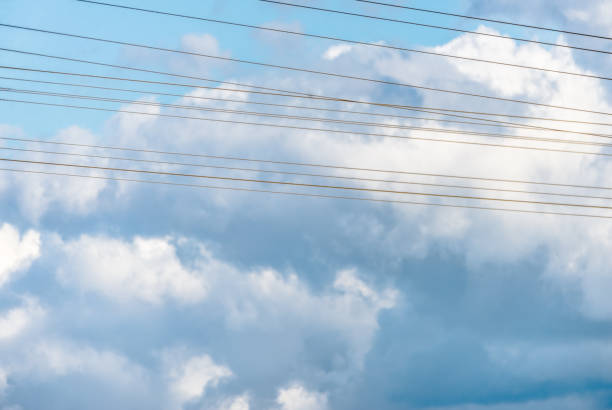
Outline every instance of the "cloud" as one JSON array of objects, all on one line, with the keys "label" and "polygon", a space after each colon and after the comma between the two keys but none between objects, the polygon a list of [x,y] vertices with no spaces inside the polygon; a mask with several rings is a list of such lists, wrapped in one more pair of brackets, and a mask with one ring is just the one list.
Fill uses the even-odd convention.
[{"label": "cloud", "polygon": [[[169,389],[176,400],[179,407],[187,403],[203,397],[208,387],[216,387],[219,382],[232,376],[232,372],[228,367],[216,364],[211,357],[205,354],[181,359],[175,357],[177,353],[165,352],[165,361],[169,363],[169,368],[167,372],[167,376],[170,381]],[[231,404],[240,410],[240,400],[236,399],[238,404]]]},{"label": "cloud", "polygon": [[285,388],[279,389],[276,401],[282,410],[328,410],[327,395],[323,393],[308,391],[302,385],[295,383]]},{"label": "cloud", "polygon": [[331,46],[327,49],[323,55],[323,58],[327,60],[333,60],[351,51],[353,47],[351,45],[345,44],[339,44],[337,45]]},{"label": "cloud", "polygon": [[4,223],[0,228],[0,287],[8,282],[15,273],[29,268],[32,262],[40,256],[40,234],[32,229],[21,236],[17,229],[10,224]]},{"label": "cloud", "polygon": [[61,281],[68,286],[73,286],[81,290],[98,292],[112,299],[126,302],[133,300],[154,304],[160,304],[168,298],[182,303],[192,303],[200,301],[206,296],[207,286],[202,276],[189,270],[182,265],[169,238],[147,238],[136,237],[130,242],[104,237],[93,237],[85,235],[78,239],[60,244],[60,251],[63,255],[64,263],[58,268],[58,275]]},{"label": "cloud", "polygon": [[[30,220],[36,222],[54,205],[58,205],[63,209],[73,215],[84,215],[95,211],[101,194],[108,184],[103,180],[67,177],[60,179],[56,176],[35,174],[10,173],[10,178],[21,208],[21,212]],[[54,140],[70,143],[93,144],[98,142],[97,137],[88,131],[77,126],[72,126],[62,130],[55,136]],[[99,171],[81,169],[75,172],[66,168],[58,169],[58,167],[41,165],[34,165],[28,169],[37,171],[74,173],[89,176],[101,175]],[[47,155],[40,153],[30,153],[27,158],[36,161],[51,161],[80,163],[72,158],[62,156],[60,160],[56,157],[52,159]],[[69,148],[61,147],[61,152],[86,154],[99,153],[92,149],[86,149],[74,147]],[[28,143],[25,148],[40,149],[40,144]],[[96,161],[97,165],[105,166],[109,161]]]},{"label": "cloud", "polygon": [[217,410],[250,410],[249,400],[249,396],[246,394],[244,394],[239,396],[226,399],[219,405]]},{"label": "cloud", "polygon": [[35,321],[41,318],[41,316],[45,313],[38,303],[35,299],[27,298],[23,306],[10,309],[0,315],[0,342],[11,340],[19,335],[23,332]]}]

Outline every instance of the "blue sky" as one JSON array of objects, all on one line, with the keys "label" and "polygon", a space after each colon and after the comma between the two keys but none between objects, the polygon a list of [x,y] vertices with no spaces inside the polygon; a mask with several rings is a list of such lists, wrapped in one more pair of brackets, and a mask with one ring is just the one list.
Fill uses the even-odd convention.
[{"label": "blue sky", "polygon": [[[612,407],[612,258],[612,224],[604,220],[263,194],[0,171],[0,410],[37,409],[121,408],[246,410],[417,409],[472,410],[555,409],[606,409]],[[150,112],[150,116],[78,110],[0,102],[0,136],[180,152],[488,177],[612,186],[612,169],[605,157],[552,153],[217,123],[157,116],[185,114],[181,109],[138,105],[142,101],[279,112],[246,104],[250,101],[279,102],[270,96],[247,96],[243,102],[199,102],[187,97],[237,98],[228,91],[71,78],[1,69],[3,76],[136,88],[144,93],[132,94],[1,80],[2,87],[109,96],[133,101],[128,103],[81,102],[89,106]],[[313,40],[67,1],[4,1],[0,5],[0,22],[339,73],[612,112],[608,82],[441,59],[364,46],[346,47],[336,41]],[[0,47],[11,48],[222,80],[376,101],[600,121],[606,117],[494,102],[296,72],[284,71],[0,28]],[[127,1],[123,4],[357,40],[428,49],[453,54],[597,74],[609,72],[611,58],[560,49],[301,10],[247,0],[181,3]],[[469,0],[435,2],[436,9],[611,35],[612,15],[604,0],[581,3],[540,0],[527,3]],[[605,41],[586,40],[343,1],[316,1],[319,6],[491,32],[611,49]],[[0,64],[162,81],[168,77],[0,52]],[[157,160],[192,161],[210,165],[246,166],[238,161],[113,152],[97,149],[3,141],[0,146]],[[109,166],[140,166],[114,160],[1,151],[6,156]],[[254,178],[253,173],[150,164],[153,170]],[[125,178],[122,173],[9,164],[12,168]],[[245,164],[259,169],[256,178],[271,178],[260,170],[324,172],[320,169],[264,164]],[[377,123],[458,128],[435,120],[377,119]],[[1,92],[4,97],[73,104],[75,100]],[[328,107],[381,113],[396,111],[345,103]],[[457,183],[444,177],[401,177],[421,183]],[[482,195],[476,187],[492,183],[465,181],[470,187],[452,193]],[[571,125],[575,131],[610,133],[607,127]],[[157,181],[202,183],[185,178],[143,176]],[[313,181],[303,176],[282,175],[274,178],[296,183]],[[248,183],[211,181],[210,185],[249,188]],[[335,175],[365,177],[365,172],[324,170]],[[496,184],[503,188],[534,190],[529,184]],[[210,118],[246,120],[231,114],[201,114]],[[320,127],[358,131],[358,127],[321,123]],[[364,119],[354,114],[328,114],[337,119]],[[287,108],[281,114],[319,115]],[[431,200],[473,206],[469,200]],[[434,7],[425,0],[410,2],[414,7]],[[375,182],[359,182],[360,187],[379,188]],[[155,96],[156,92],[176,93],[184,97]],[[366,127],[360,131],[380,132],[381,127]],[[501,132],[522,134],[508,127]],[[298,192],[319,192],[305,187]]]}]

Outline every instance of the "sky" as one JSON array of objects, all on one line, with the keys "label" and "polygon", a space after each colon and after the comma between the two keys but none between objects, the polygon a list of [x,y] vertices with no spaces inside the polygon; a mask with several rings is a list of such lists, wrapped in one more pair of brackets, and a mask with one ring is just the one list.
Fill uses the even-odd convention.
[{"label": "sky", "polygon": [[[371,409],[487,410],[612,409],[612,221],[605,219],[311,197],[17,172],[5,169],[68,173],[92,177],[137,178],[161,182],[341,195],[336,190],[154,175],[1,162],[0,169],[0,409],[326,410]],[[609,80],[544,72],[304,37],[119,9],[69,0],[0,0],[0,23],[259,62],[541,103],[549,106],[526,105],[240,63],[0,27],[0,98],[104,108],[100,111],[0,101],[0,157],[242,178],[274,179],[292,183],[344,184],[344,180],[265,172],[273,170],[466,186],[444,191],[459,195],[484,196],[481,187],[607,196],[610,191],[386,173],[368,173],[353,168],[362,168],[612,187],[612,166],[606,156],[425,141],[417,138],[461,139],[505,145],[538,146],[532,142],[393,128],[401,125],[474,131],[474,125],[445,123],[439,115],[420,120],[405,118],[418,113],[351,102],[327,102],[232,92],[237,83],[366,101],[608,123],[610,116],[550,108],[555,105],[612,113],[612,95]],[[251,0],[177,2],[122,0],[120,4],[366,42],[601,76],[612,70],[611,55],[309,10]],[[396,3],[612,37],[612,11],[605,0],[574,1],[446,0],[433,3],[423,0]],[[493,34],[612,51],[610,40],[580,37],[398,9],[348,0],[303,0],[296,3]],[[264,119],[227,112],[194,112],[205,107],[368,121],[364,126],[274,118]],[[345,133],[204,121],[176,117],[181,115],[340,130]],[[332,169],[198,157],[193,154],[336,165],[352,169]],[[10,49],[183,75],[178,77],[15,53]],[[177,86],[14,70],[6,66],[184,84]],[[22,89],[123,99],[112,102],[18,93],[6,89]],[[248,102],[280,103],[366,112],[378,116],[252,105]],[[407,194],[405,200],[436,204],[493,206],[463,198],[426,198]],[[609,134],[609,127],[577,123],[557,125],[577,132]],[[127,92],[28,82],[23,79],[133,89]],[[506,199],[534,200],[531,195],[497,191],[484,194]],[[489,127],[486,131],[525,136],[525,129]],[[388,189],[381,181],[357,181],[355,187]],[[119,152],[91,146],[134,147],[148,152]],[[511,209],[551,210],[541,205],[506,204]],[[369,199],[392,199],[390,194],[359,193]],[[255,167],[254,172],[200,166]],[[549,122],[530,119],[524,124],[550,128]],[[438,194],[442,188],[409,186],[414,189]],[[388,138],[358,133],[382,133],[413,138]],[[14,149],[61,151],[68,156]],[[107,157],[120,156],[142,160],[134,163]],[[184,165],[151,163],[142,161],[180,161]],[[539,137],[561,138],[560,134],[542,132]],[[573,150],[572,144],[557,144],[555,148]],[[39,141],[89,145],[49,145]],[[188,154],[163,155],[150,150]],[[605,147],[587,149],[605,154]]]}]

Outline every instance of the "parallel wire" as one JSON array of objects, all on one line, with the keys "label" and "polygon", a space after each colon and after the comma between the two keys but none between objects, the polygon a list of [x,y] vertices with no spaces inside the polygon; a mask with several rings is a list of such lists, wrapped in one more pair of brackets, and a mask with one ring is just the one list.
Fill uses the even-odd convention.
[{"label": "parallel wire", "polygon": [[[92,96],[77,94],[72,94],[3,88],[0,87],[0,92],[6,92],[67,98],[148,106],[172,108],[196,111],[201,111],[217,113],[225,113],[260,117],[285,119],[303,121],[385,128],[403,130],[412,130],[435,133],[455,135],[461,135],[530,141],[589,146],[611,148],[612,143],[556,138],[545,138],[541,137],[482,132],[452,129],[434,128],[404,125],[398,125],[334,119],[323,117],[312,117],[238,110],[161,103]],[[389,138],[419,140],[430,141],[430,138],[411,136],[375,133],[359,131],[345,131],[307,127],[299,129],[329,132],[337,132],[349,134]],[[181,118],[216,121],[216,119],[201,117],[181,116]],[[612,138],[612,136],[596,135],[603,138]],[[271,125],[267,123],[256,123],[260,125]],[[280,127],[294,128],[295,127],[283,126],[276,124]],[[166,114],[159,114],[165,117]]]},{"label": "parallel wire", "polygon": [[324,8],[304,5],[274,0],[258,0],[263,2],[276,4],[280,5],[326,12],[331,13],[359,17],[383,21],[412,25],[417,26],[470,34],[517,41],[537,44],[577,50],[581,51],[605,54],[612,54],[612,51],[588,48],[561,44],[528,39],[519,37],[515,37],[474,31],[450,27],[421,23],[405,20],[375,16],[352,12]]},{"label": "parallel wire", "polygon": [[[355,0],[359,2],[398,8],[428,13],[457,17],[474,20],[482,21],[533,29],[554,32],[579,36],[595,38],[608,40],[612,40],[612,37],[600,35],[565,30],[541,26],[531,25],[495,19],[472,16],[429,9],[419,8],[402,5],[370,0]],[[77,0],[81,2],[85,0]]]},{"label": "parallel wire", "polygon": [[150,174],[177,177],[197,178],[238,182],[265,184],[311,188],[316,188],[390,194],[410,195],[437,198],[462,199],[471,200],[538,205],[612,210],[612,206],[579,204],[573,203],[561,203],[557,202],[525,200],[475,196],[417,192],[413,191],[402,191],[386,189],[356,187],[306,183],[249,178],[229,177],[220,176],[160,171],[156,171],[139,169],[110,167],[93,165],[87,165],[68,163],[62,163],[46,161],[38,161],[12,158],[0,157],[0,161],[11,162],[15,163],[44,165],[107,171],[113,171],[142,174]]},{"label": "parallel wire", "polygon": [[[364,111],[347,110],[299,105],[287,104],[270,103],[259,101],[231,99],[188,95],[184,94],[169,93],[157,91],[97,86],[89,84],[60,82],[54,81],[37,80],[25,78],[11,77],[0,76],[0,79],[52,85],[57,85],[95,89],[110,91],[114,91],[162,96],[169,96],[189,99],[213,101],[227,102],[275,107],[300,109],[370,116],[381,117],[395,119],[411,119],[482,126],[542,130],[557,132],[571,133],[575,133],[587,135],[600,136],[610,134],[583,133],[572,130],[566,130],[542,127],[531,125],[499,121],[483,123],[470,121],[450,120],[441,118],[410,116],[397,114],[388,114]],[[459,117],[487,121],[491,120],[465,116],[457,116]],[[429,111],[426,112],[438,115],[445,115]]]},{"label": "parallel wire", "polygon": [[398,136],[386,134],[368,133],[352,131],[283,125],[267,123],[259,123],[243,121],[217,119],[200,117],[195,117],[180,115],[162,114],[148,113],[136,111],[125,110],[107,109],[98,107],[80,106],[75,105],[47,103],[34,101],[0,98],[0,101],[13,102],[38,105],[99,111],[108,112],[134,114],[158,117],[189,119],[204,121],[245,125],[250,125],[302,130],[354,135],[358,135],[404,139],[408,139],[418,141],[426,141],[452,143],[488,147],[496,147],[551,152],[603,156],[608,157],[612,157],[612,153],[569,150],[539,147],[508,145],[469,141],[462,141],[456,140],[406,136]]},{"label": "parallel wire", "polygon": [[[451,113],[467,114],[524,119],[602,126],[612,126],[612,123],[606,123],[556,118],[517,115],[502,113],[492,113],[433,107],[426,107],[385,103],[304,93],[288,90],[264,87],[247,84],[221,80],[216,80],[199,77],[126,66],[73,58],[6,48],[0,48],[1,51],[81,63],[140,72],[158,74],[172,77],[183,78],[247,87],[259,90],[267,90],[276,92],[270,92],[214,87],[198,85],[125,78],[47,70],[43,70],[10,66],[0,66],[0,68],[25,71],[94,78],[127,81],[142,83],[219,90],[233,92],[296,98],[331,101],[366,105],[411,111],[428,112],[440,115],[464,118],[470,118]],[[483,121],[500,122],[499,121],[482,118],[477,118]]]},{"label": "parallel wire", "polygon": [[347,180],[351,181],[370,182],[376,182],[394,184],[415,185],[442,188],[465,189],[525,194],[565,197],[604,200],[612,200],[612,197],[572,194],[553,192],[534,191],[466,185],[441,184],[418,181],[393,180],[373,178],[355,177],[325,174],[309,173],[253,168],[235,167],[207,164],[170,161],[153,160],[138,158],[109,156],[68,152],[41,150],[23,148],[7,147],[0,147],[0,150],[35,153],[41,154],[54,155],[73,156],[81,158],[90,158],[110,160],[114,160],[161,165],[183,166],[247,172],[285,175]]},{"label": "parallel wire", "polygon": [[[612,113],[585,109],[532,102],[524,100],[490,96],[481,94],[436,88],[413,84],[376,79],[358,76],[327,72],[323,71],[268,63],[257,61],[220,56],[174,49],[121,41],[54,31],[22,26],[0,23],[0,27],[4,27],[73,38],[102,42],[112,44],[134,47],[166,52],[194,56],[257,66],[277,69],[295,72],[302,72],[330,77],[347,79],[387,85],[418,89],[436,92],[459,95],[492,100],[508,102],[552,108],[610,116],[612,116]],[[269,0],[259,0],[262,1],[271,1]]]},{"label": "parallel wire", "polygon": [[189,19],[241,27],[305,37],[328,40],[339,41],[352,44],[362,45],[393,50],[408,53],[415,53],[442,57],[467,61],[472,61],[505,66],[516,68],[536,70],[539,71],[610,81],[611,77],[559,70],[533,66],[522,65],[500,61],[468,57],[419,49],[415,49],[385,44],[374,43],[348,39],[331,36],[300,32],[262,26],[253,25],[222,20],[181,14],[163,11],[128,6],[103,2],[87,0],[75,0],[80,2],[106,6],[136,11]]},{"label": "parallel wire", "polygon": [[119,181],[156,184],[175,186],[190,187],[213,189],[232,191],[254,192],[303,197],[311,197],[333,199],[341,199],[363,201],[378,203],[388,203],[418,205],[448,208],[470,209],[481,210],[511,212],[525,214],[532,214],[547,215],[581,217],[604,219],[612,219],[612,216],[546,211],[539,211],[505,208],[484,207],[478,206],[444,204],[413,201],[391,200],[371,198],[306,193],[245,188],[237,187],[227,187],[211,185],[191,184],[125,178],[74,174],[53,172],[28,170],[8,168],[0,168],[1,171],[60,176]]},{"label": "parallel wire", "polygon": [[390,174],[448,178],[466,180],[470,180],[537,185],[572,188],[607,190],[612,190],[612,187],[557,183],[512,179],[492,178],[454,175],[450,174],[429,173],[401,170],[380,169],[337,165],[329,164],[306,162],[284,161],[233,156],[225,156],[197,153],[191,153],[161,150],[93,144],[88,144],[71,142],[15,137],[10,137],[0,136],[0,140],[18,142],[37,143],[51,145],[57,145],[71,147],[88,148],[151,154],[181,156],[193,158],[202,158],[220,160],[240,161],[252,163],[259,163],[279,165],[331,169],[353,171],[383,173]]}]

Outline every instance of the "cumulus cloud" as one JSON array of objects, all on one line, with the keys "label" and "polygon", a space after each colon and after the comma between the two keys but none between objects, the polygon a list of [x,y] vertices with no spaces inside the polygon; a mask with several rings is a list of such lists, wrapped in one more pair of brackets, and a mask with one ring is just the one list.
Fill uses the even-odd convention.
[{"label": "cumulus cloud", "polygon": [[0,228],[0,287],[8,282],[15,273],[29,268],[32,262],[40,256],[40,234],[32,229],[21,236],[17,229],[10,224],[4,223]]},{"label": "cumulus cloud", "polygon": [[337,45],[331,46],[327,49],[323,55],[323,58],[327,60],[333,60],[339,57],[344,54],[348,53],[352,50],[352,46],[347,44],[339,44]]},{"label": "cumulus cloud", "polygon": [[168,238],[147,238],[136,237],[130,242],[104,237],[93,237],[84,235],[78,239],[60,244],[60,251],[63,255],[64,263],[58,268],[58,277],[68,286],[73,286],[86,291],[96,291],[112,299],[123,301],[137,300],[158,305],[168,298],[184,303],[193,303],[201,300],[206,296],[207,288],[205,281],[201,276],[184,267],[177,256],[175,248]]},{"label": "cumulus cloud", "polygon": [[32,323],[41,318],[44,313],[44,311],[35,299],[27,298],[23,306],[13,308],[1,314],[0,315],[0,342],[10,340],[18,336],[28,328]]},{"label": "cumulus cloud", "polygon": [[[237,377],[252,381],[265,378],[267,386],[283,386],[298,366],[312,392],[298,383],[279,390],[276,404],[284,408],[327,406],[328,393],[316,392],[323,386],[347,383],[364,368],[377,336],[381,345],[370,363],[385,358],[397,371],[398,392],[406,390],[401,384],[409,368],[387,344],[396,324],[387,322],[383,333],[379,333],[381,313],[398,306],[399,290],[382,284],[386,271],[401,272],[409,289],[418,274],[405,275],[404,263],[450,254],[457,265],[442,275],[422,266],[422,271],[437,278],[434,288],[421,291],[421,312],[426,320],[444,300],[449,306],[475,300],[464,318],[453,317],[455,306],[444,310],[444,324],[426,321],[424,335],[408,323],[399,350],[405,350],[407,336],[424,338],[423,347],[443,339],[453,346],[457,334],[476,333],[479,347],[483,337],[477,319],[492,308],[477,297],[506,295],[505,290],[481,288],[482,275],[499,280],[502,289],[513,281],[501,273],[513,268],[531,273],[522,288],[567,286],[567,294],[580,289],[583,303],[561,304],[571,318],[593,331],[591,319],[606,323],[612,316],[610,265],[612,226],[600,221],[418,207],[338,204],[327,202],[288,202],[263,196],[183,191],[166,192],[149,186],[146,197],[108,198],[109,209],[122,211],[130,221],[141,216],[125,206],[149,201],[152,192],[173,205],[172,211],[156,210],[158,226],[150,227],[158,236],[128,240],[86,235],[62,243],[58,275],[67,287],[101,294],[113,302],[134,300],[160,306],[170,299],[207,308],[198,319],[219,314],[226,326],[222,333],[260,341],[257,355],[232,338],[257,374],[251,380],[232,363],[227,367],[197,355],[177,360],[174,382],[186,381],[175,393],[181,400],[200,400],[231,366]],[[118,114],[109,123],[109,139],[127,145],[173,147],[186,152],[247,153],[255,157],[281,158],[381,168],[605,185],[612,186],[612,165],[591,157],[497,149],[477,149],[457,145],[328,135],[223,126]],[[600,81],[477,63],[403,54],[386,50],[340,44],[316,55],[332,71],[355,73],[357,66],[368,76],[535,100],[550,104],[582,106],[610,112],[605,86]],[[609,361],[609,351],[598,344],[574,343],[569,336],[567,346],[553,346],[548,339],[541,342],[544,347],[507,345],[489,347],[484,357],[516,380],[559,386],[570,391],[582,388],[589,377],[608,384],[611,376],[600,368]],[[509,106],[440,94],[418,92],[405,88],[392,91],[361,83],[276,73],[255,80],[261,86],[293,88],[336,95],[489,111],[510,111],[518,115],[563,116],[568,114],[542,107]],[[571,51],[464,35],[434,49],[446,53],[590,73]],[[166,225],[201,235],[215,235],[237,246],[224,261],[202,246],[192,265],[181,260],[176,239],[161,236]],[[61,193],[63,186],[37,185],[27,197],[36,206],[31,215],[42,215],[55,202],[69,212],[94,210],[102,196],[99,188],[81,193],[81,202],[67,203],[49,194],[53,188]],[[589,398],[561,397],[515,404],[475,404],[449,408],[493,409],[597,407]],[[472,372],[460,380],[465,391],[451,399],[455,401],[516,399],[517,390],[531,397],[534,389],[506,385],[498,396],[482,398]],[[183,48],[222,54],[217,41],[210,36],[187,35],[183,40]],[[533,310],[500,313],[495,326],[518,315],[526,333],[542,327]],[[309,269],[262,268],[286,253],[289,260],[308,251]],[[348,270],[330,269],[330,278],[313,285],[310,275],[322,266],[351,266],[365,260],[377,268]],[[423,364],[435,367],[446,355],[463,363],[467,347],[438,351]],[[190,95],[227,97],[246,101],[249,96],[218,90],[196,89]],[[564,378],[555,377],[567,356],[582,357],[573,363],[579,371]],[[262,221],[265,227],[224,235],[243,222]],[[243,410],[250,402],[239,397],[223,403]],[[267,240],[258,240],[256,245],[241,243],[242,237],[255,237],[258,231]],[[385,125],[411,125],[420,122],[390,118]],[[202,64],[179,68],[203,71],[212,68],[201,58]],[[566,12],[573,19],[587,21],[597,16]],[[499,329],[490,332],[501,338],[521,338],[523,334],[508,335]],[[573,113],[572,118],[597,121],[594,115]],[[267,349],[275,356],[274,364],[260,355]],[[582,131],[603,132],[601,127],[580,127]],[[446,124],[431,120],[422,123],[451,128]],[[415,346],[413,361],[423,357]],[[440,178],[428,178],[426,182],[449,182]],[[583,337],[578,324],[572,336]],[[461,276],[457,272],[465,268],[472,273]],[[340,108],[354,109],[358,105],[344,104]],[[456,300],[442,292],[457,292]],[[498,33],[483,26],[481,32]],[[239,108],[241,101],[225,105]],[[505,2],[512,7],[524,7],[513,2]],[[370,270],[378,276],[368,280]],[[576,310],[585,317],[573,317]],[[475,364],[473,373],[483,370]]]},{"label": "cumulus cloud", "polygon": [[[211,357],[205,354],[204,355],[192,356],[184,359],[176,358],[177,354],[172,352],[165,352],[165,360],[168,364],[169,368],[167,372],[167,376],[170,381],[169,389],[176,400],[179,408],[184,404],[203,397],[208,387],[216,387],[221,381],[230,377],[233,375],[232,371],[226,366],[216,364]],[[241,400],[232,402],[230,409],[240,409]]]},{"label": "cumulus cloud", "polygon": [[[21,208],[21,212],[32,221],[36,222],[55,205],[73,214],[82,215],[93,212],[96,208],[101,193],[108,185],[106,181],[72,177],[59,179],[55,176],[35,174],[11,173],[10,178]],[[60,131],[55,137],[57,141],[70,143],[95,144],[98,138],[90,132],[77,126],[72,126]],[[31,170],[53,172],[71,172],[64,169],[59,171],[57,167],[38,165]],[[66,148],[62,147],[62,152],[88,154],[94,151],[75,147]],[[41,153],[30,153],[27,158],[37,161],[49,161],[49,156]],[[92,176],[101,174],[94,170],[79,170],[81,175]],[[27,148],[41,149],[36,144],[30,143]],[[98,160],[97,164],[104,166],[107,162]]]},{"label": "cumulus cloud", "polygon": [[219,405],[217,410],[250,410],[249,397],[247,394],[244,394],[239,396],[226,399]]},{"label": "cumulus cloud", "polygon": [[279,389],[276,401],[280,406],[280,410],[328,410],[328,402],[327,395],[319,392],[306,390],[302,385],[296,383],[284,388]]}]

